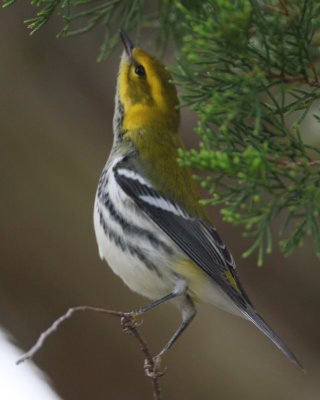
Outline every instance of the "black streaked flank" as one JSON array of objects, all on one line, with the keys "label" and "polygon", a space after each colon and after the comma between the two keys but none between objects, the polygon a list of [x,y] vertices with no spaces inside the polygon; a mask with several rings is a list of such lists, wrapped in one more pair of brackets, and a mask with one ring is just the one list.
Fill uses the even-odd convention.
[{"label": "black streaked flank", "polygon": [[125,233],[133,236],[137,236],[139,240],[148,240],[156,249],[161,249],[169,255],[173,255],[173,249],[151,232],[132,223],[129,223],[121,213],[115,206],[111,199],[107,190],[108,178],[106,174],[106,170],[104,170],[100,178],[98,188],[98,198],[100,202],[104,205],[109,212],[113,220],[119,224]]},{"label": "black streaked flank", "polygon": [[99,220],[105,234],[116,246],[120,247],[123,252],[127,251],[132,255],[138,258],[149,270],[153,270],[160,278],[162,275],[158,268],[146,257],[141,249],[131,244],[126,241],[114,231],[108,227],[100,209],[97,206],[97,210],[99,215]]},{"label": "black streaked flank", "polygon": [[103,193],[103,189],[107,184],[108,180],[107,175],[108,170],[105,168],[104,168],[100,176],[98,184],[97,195],[99,199]]}]

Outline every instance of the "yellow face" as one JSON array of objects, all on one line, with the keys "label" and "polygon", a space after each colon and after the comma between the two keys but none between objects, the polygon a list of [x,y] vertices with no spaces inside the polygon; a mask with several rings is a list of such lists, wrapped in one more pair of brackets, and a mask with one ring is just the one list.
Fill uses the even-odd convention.
[{"label": "yellow face", "polygon": [[135,111],[139,111],[150,112],[155,111],[162,114],[168,114],[171,119],[174,114],[179,119],[179,113],[177,109],[178,100],[175,86],[169,82],[171,76],[162,63],[154,57],[138,48],[133,48],[129,56],[125,50],[122,56],[119,73],[118,83],[119,99],[123,105],[125,114]]}]

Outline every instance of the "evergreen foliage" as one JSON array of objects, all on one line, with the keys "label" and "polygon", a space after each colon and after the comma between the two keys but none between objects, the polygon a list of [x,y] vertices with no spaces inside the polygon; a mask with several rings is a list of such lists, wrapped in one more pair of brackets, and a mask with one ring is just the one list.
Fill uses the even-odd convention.
[{"label": "evergreen foliage", "polygon": [[[200,2],[190,0],[178,1],[163,0],[156,3],[145,0],[32,0],[31,4],[41,8],[35,17],[25,21],[32,34],[38,31],[56,11],[63,17],[63,26],[58,36],[70,36],[87,32],[100,24],[107,30],[101,48],[99,59],[105,58],[118,41],[118,28],[121,27],[129,32],[133,30],[139,36],[146,27],[162,47],[169,41],[175,41],[178,52],[177,64],[171,68],[175,82],[181,90],[182,104],[196,111],[199,121],[196,131],[201,138],[199,149],[180,150],[180,163],[202,171],[197,178],[208,193],[208,198],[202,201],[210,206],[220,204],[223,217],[227,222],[242,226],[246,235],[252,238],[252,245],[243,256],[257,252],[259,266],[263,261],[265,253],[271,253],[273,240],[279,240],[284,253],[288,254],[303,244],[309,234],[314,240],[316,255],[320,256],[320,147],[307,141],[311,123],[318,124],[318,143],[320,143],[320,82],[319,78],[320,0],[208,0]],[[278,232],[271,228],[276,219],[281,226]],[[12,4],[16,0],[3,0],[4,6]]]}]

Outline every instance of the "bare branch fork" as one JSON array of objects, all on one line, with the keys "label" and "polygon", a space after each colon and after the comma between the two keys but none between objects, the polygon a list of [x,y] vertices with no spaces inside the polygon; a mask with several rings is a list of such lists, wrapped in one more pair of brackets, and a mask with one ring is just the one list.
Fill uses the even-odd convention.
[{"label": "bare branch fork", "polygon": [[29,359],[33,358],[36,353],[42,348],[46,339],[58,329],[62,323],[71,318],[73,314],[79,311],[91,311],[106,314],[120,318],[123,331],[132,335],[138,341],[141,351],[145,358],[144,370],[146,375],[152,380],[153,390],[153,400],[161,400],[161,392],[159,379],[164,373],[159,371],[160,365],[160,360],[155,358],[150,351],[146,342],[138,330],[142,322],[137,320],[136,316],[132,314],[124,312],[109,310],[103,308],[84,305],[85,306],[80,306],[69,308],[66,313],[62,315],[54,321],[48,329],[41,333],[38,339],[28,352],[25,353],[16,363],[17,365]]}]

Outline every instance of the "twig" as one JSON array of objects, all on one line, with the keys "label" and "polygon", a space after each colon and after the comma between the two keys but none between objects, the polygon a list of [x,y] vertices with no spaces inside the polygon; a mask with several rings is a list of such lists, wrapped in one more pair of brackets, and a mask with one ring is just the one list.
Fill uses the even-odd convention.
[{"label": "twig", "polygon": [[308,78],[301,76],[293,76],[285,74],[280,72],[280,73],[272,71],[268,71],[270,72],[266,76],[270,79],[279,79],[287,83],[291,83],[298,82],[304,83],[312,87],[315,87],[320,88],[320,82],[318,78],[314,79]]},{"label": "twig", "polygon": [[288,16],[288,13],[284,10],[282,9],[284,8],[279,8],[275,6],[268,4],[264,7],[266,7],[266,9],[273,13],[277,13]]},{"label": "twig", "polygon": [[102,313],[120,318],[122,327],[124,332],[132,334],[138,342],[145,359],[145,366],[144,366],[146,375],[151,378],[153,386],[153,396],[154,400],[161,400],[161,392],[159,379],[164,373],[159,371],[160,365],[160,359],[153,357],[145,340],[140,333],[138,328],[142,322],[138,322],[135,315],[133,314],[96,307],[83,305],[85,306],[80,306],[69,308],[66,313],[55,320],[45,331],[41,333],[38,339],[31,349],[19,358],[16,363],[18,365],[23,362],[34,357],[34,356],[42,347],[47,338],[57,330],[63,322],[71,318],[74,313],[80,311],[90,311]]},{"label": "twig", "polygon": [[289,11],[285,0],[279,0],[280,6],[281,4],[281,9],[284,15],[290,16],[289,15]]},{"label": "twig", "polygon": [[279,13],[286,16],[290,16],[289,10],[287,6],[285,1],[283,0],[279,0],[280,6],[280,8],[279,8],[276,6],[269,4],[266,5],[266,9],[272,11],[270,12]]},{"label": "twig", "polygon": [[320,166],[320,160],[313,160],[308,162],[296,161],[297,162],[292,161],[277,159],[271,156],[269,156],[268,159],[271,162],[288,167],[307,166],[309,167]]},{"label": "twig", "polygon": [[155,400],[161,400],[161,390],[159,382],[159,378],[165,373],[165,371],[161,372],[160,369],[160,358],[155,359],[151,354],[146,342],[143,337],[139,333],[134,321],[133,322],[131,318],[130,325],[127,327],[132,334],[137,340],[139,342],[141,350],[145,357],[145,363],[144,367],[146,375],[152,379],[153,387],[153,396]]}]

